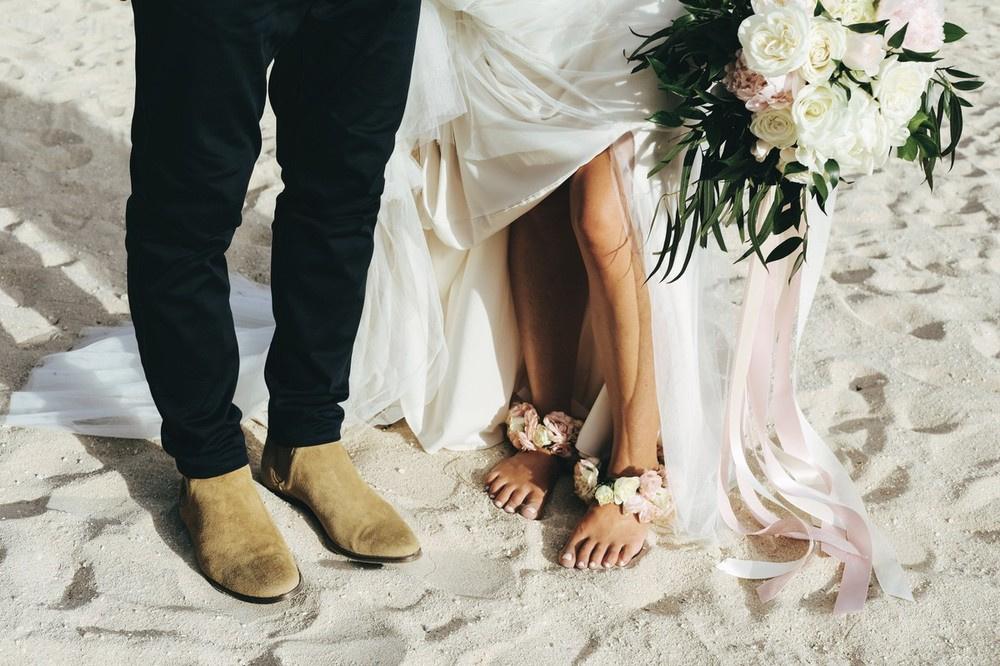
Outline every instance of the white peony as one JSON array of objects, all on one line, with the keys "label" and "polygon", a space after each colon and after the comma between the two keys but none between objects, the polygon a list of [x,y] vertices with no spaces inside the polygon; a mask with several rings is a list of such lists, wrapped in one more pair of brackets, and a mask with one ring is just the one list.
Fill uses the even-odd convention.
[{"label": "white peony", "polygon": [[[787,108],[772,108],[753,115],[750,127],[751,131],[764,145],[766,149],[763,153],[764,158],[772,148],[786,149],[794,146],[797,140],[796,124],[792,116],[791,110]],[[759,155],[758,159],[763,161]]]},{"label": "white peony", "polygon": [[894,59],[885,60],[872,86],[872,90],[881,107],[882,113],[891,124],[906,124],[918,113],[922,103],[922,96],[932,75],[932,71],[927,63],[907,62],[900,62]]},{"label": "white peony", "polygon": [[751,69],[767,77],[779,77],[795,71],[805,64],[809,55],[809,40],[811,19],[808,13],[799,8],[790,6],[785,8],[770,9],[765,12],[748,17],[740,26],[738,32],[745,59]]},{"label": "white peony", "polygon": [[812,22],[812,28],[809,41],[809,54],[806,62],[802,68],[802,74],[808,83],[816,83],[829,80],[836,70],[838,64],[844,57],[847,47],[848,30],[841,23],[822,18],[815,18]]},{"label": "white peony", "polygon": [[942,0],[881,0],[878,7],[877,19],[888,20],[889,24],[885,36],[890,38],[906,25],[907,30],[903,44],[905,48],[920,52],[935,52],[942,48],[945,38],[944,28],[945,20]]},{"label": "white peony", "polygon": [[886,56],[883,38],[876,34],[864,34],[848,31],[846,49],[843,60],[844,65],[850,69],[863,72],[869,77],[876,76]]},{"label": "white peony", "polygon": [[839,165],[842,175],[847,176],[871,175],[875,170],[884,166],[890,157],[891,143],[888,123],[880,111],[877,102],[865,91],[859,88],[853,88],[850,101],[845,116],[845,123],[847,130],[835,146],[832,155]]},{"label": "white peony", "polygon": [[848,102],[846,93],[842,87],[824,83],[806,85],[799,93],[791,110],[798,134],[800,146],[808,151],[829,154],[830,148],[838,142],[845,131],[844,123]]},{"label": "white peony", "polygon": [[838,19],[845,25],[874,22],[876,18],[876,9],[874,0],[823,0],[823,6],[832,17]]},{"label": "white peony", "polygon": [[793,7],[801,9],[812,15],[816,9],[817,0],[750,0],[754,13],[761,14],[773,9]]}]

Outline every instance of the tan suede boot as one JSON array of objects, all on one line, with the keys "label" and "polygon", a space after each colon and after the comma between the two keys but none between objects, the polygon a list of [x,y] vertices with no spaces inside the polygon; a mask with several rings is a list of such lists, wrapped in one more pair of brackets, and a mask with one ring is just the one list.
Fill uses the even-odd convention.
[{"label": "tan suede boot", "polygon": [[263,484],[277,494],[310,510],[326,533],[328,548],[353,560],[372,563],[401,563],[417,559],[421,553],[419,543],[411,530],[390,504],[378,495],[359,475],[344,447],[339,442],[293,449],[265,443],[261,460],[261,479]]},{"label": "tan suede boot", "polygon": [[286,543],[267,510],[252,478],[249,465],[229,473],[206,479],[183,479],[181,486],[180,515],[191,536],[197,560],[203,574],[215,586],[241,600],[258,603],[273,603],[286,597],[299,587],[300,574]]}]

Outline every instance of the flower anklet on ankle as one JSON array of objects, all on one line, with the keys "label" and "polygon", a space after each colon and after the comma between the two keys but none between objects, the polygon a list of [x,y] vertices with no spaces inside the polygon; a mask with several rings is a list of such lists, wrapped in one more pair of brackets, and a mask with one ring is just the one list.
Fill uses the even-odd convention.
[{"label": "flower anklet on ankle", "polygon": [[576,453],[576,442],[582,425],[581,421],[559,411],[553,412],[540,419],[537,411],[531,403],[521,402],[511,407],[506,421],[509,441],[520,451],[535,451],[564,458],[572,458]]},{"label": "flower anklet on ankle", "polygon": [[666,484],[666,472],[664,467],[647,470],[638,476],[610,477],[601,478],[599,460],[589,457],[581,457],[576,464],[574,470],[574,488],[576,493],[583,501],[595,503],[599,505],[615,504],[620,506],[623,514],[634,514],[641,523],[663,522],[670,518],[674,510],[671,494]]}]

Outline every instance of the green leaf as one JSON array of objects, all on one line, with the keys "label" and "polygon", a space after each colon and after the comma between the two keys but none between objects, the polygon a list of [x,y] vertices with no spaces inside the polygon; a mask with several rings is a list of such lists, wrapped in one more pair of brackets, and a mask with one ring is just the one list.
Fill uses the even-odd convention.
[{"label": "green leaf", "polygon": [[909,24],[905,24],[902,28],[892,35],[888,42],[888,46],[892,49],[897,49],[901,48],[905,40]]},{"label": "green leaf", "polygon": [[888,20],[866,23],[858,23],[847,26],[851,31],[864,34],[873,33],[884,34],[889,22]]},{"label": "green leaf", "polygon": [[944,24],[945,43],[951,43],[959,41],[968,34],[964,29],[957,25],[949,22]]},{"label": "green leaf", "polygon": [[955,68],[950,67],[943,70],[954,78],[967,79],[971,79],[978,78],[978,76]]},{"label": "green leaf", "polygon": [[915,161],[919,154],[919,148],[917,143],[911,136],[904,145],[897,150],[897,155],[902,159],[908,161]]},{"label": "green leaf", "polygon": [[975,80],[967,80],[963,81],[958,81],[951,84],[957,89],[963,91],[973,91],[983,87],[984,83],[983,81]]},{"label": "green leaf", "polygon": [[802,246],[803,240],[801,236],[794,236],[783,241],[772,250],[767,257],[765,264],[771,264],[786,258]]}]

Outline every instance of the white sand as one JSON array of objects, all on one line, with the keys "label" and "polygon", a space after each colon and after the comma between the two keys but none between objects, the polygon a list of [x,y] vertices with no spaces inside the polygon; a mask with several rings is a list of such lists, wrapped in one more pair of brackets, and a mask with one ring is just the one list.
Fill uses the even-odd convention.
[{"label": "white sand", "polygon": [[[930,194],[914,169],[899,164],[843,194],[831,254],[801,359],[804,408],[850,466],[877,520],[889,531],[915,587],[916,604],[889,599],[876,590],[862,615],[832,617],[836,567],[830,559],[817,560],[771,605],[759,603],[752,587],[713,570],[720,553],[694,549],[657,549],[633,571],[594,574],[562,571],[552,559],[583,509],[562,484],[544,522],[533,523],[498,515],[479,489],[480,473],[505,452],[428,456],[401,429],[358,432],[349,443],[362,472],[410,517],[425,543],[426,558],[410,566],[360,569],[329,553],[301,514],[267,493],[265,499],[297,555],[306,587],[292,602],[262,607],[239,603],[215,592],[197,573],[176,510],[176,476],[170,459],[152,442],[107,440],[0,428],[0,663],[320,664],[325,663],[977,663],[996,662],[1000,597],[1000,190],[994,173],[1000,141],[1000,85],[989,86],[968,119],[963,162]],[[69,348],[83,327],[120,320],[125,311],[122,212],[127,189],[127,130],[131,112],[132,44],[130,7],[114,0],[0,1],[0,405],[44,353]],[[264,154],[252,184],[246,219],[231,252],[233,268],[254,279],[266,280],[269,218],[277,188],[272,119],[267,117]],[[992,75],[999,59],[1000,7],[988,0],[951,1],[952,18],[974,34],[954,55],[963,68]],[[763,542],[753,548],[772,557],[791,557],[801,546]]]}]

